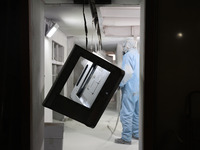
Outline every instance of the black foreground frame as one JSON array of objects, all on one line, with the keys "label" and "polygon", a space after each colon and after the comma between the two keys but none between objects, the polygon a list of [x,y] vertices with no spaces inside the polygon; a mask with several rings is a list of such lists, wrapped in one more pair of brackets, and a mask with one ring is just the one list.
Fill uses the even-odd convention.
[{"label": "black foreground frame", "polygon": [[[46,97],[43,103],[43,107],[44,106],[62,114],[67,116],[84,124],[89,127],[94,128],[96,125],[107,106],[109,102],[119,85],[124,75],[124,71],[114,65],[92,53],[82,48],[77,45],[75,45],[64,65],[57,78]],[[60,94],[60,93],[63,88],[80,57],[82,57],[86,59],[103,68],[110,72],[110,73],[105,83],[96,98],[91,108],[88,108],[82,105],[77,103],[70,99],[61,95]]]}]

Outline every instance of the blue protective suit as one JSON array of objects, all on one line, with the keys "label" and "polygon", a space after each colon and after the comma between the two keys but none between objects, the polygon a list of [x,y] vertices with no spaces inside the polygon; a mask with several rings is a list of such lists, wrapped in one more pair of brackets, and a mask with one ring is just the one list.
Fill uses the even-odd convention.
[{"label": "blue protective suit", "polygon": [[126,76],[126,72],[131,72],[130,69],[127,71],[126,68],[131,68],[132,70],[131,76],[129,80],[127,81],[122,80],[121,84],[120,82],[120,87],[122,91],[122,104],[120,112],[120,118],[122,125],[123,130],[122,133],[122,139],[126,141],[131,141],[133,133],[135,137],[138,137],[139,135],[139,54],[137,50],[133,48],[131,48],[123,57],[122,64],[122,68],[125,72],[125,76]]}]

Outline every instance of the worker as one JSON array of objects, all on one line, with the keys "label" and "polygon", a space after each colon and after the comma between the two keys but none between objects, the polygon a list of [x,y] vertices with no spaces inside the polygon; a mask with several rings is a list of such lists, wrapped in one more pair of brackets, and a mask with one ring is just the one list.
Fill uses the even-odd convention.
[{"label": "worker", "polygon": [[132,138],[137,139],[138,141],[139,137],[139,54],[138,49],[134,48],[134,44],[133,40],[128,40],[124,43],[123,52],[122,69],[125,71],[125,75],[123,79],[120,84],[120,86],[122,93],[122,97],[121,104],[122,102],[120,113],[120,120],[122,124],[122,137],[117,139],[115,139],[115,143],[124,144],[131,144]]}]

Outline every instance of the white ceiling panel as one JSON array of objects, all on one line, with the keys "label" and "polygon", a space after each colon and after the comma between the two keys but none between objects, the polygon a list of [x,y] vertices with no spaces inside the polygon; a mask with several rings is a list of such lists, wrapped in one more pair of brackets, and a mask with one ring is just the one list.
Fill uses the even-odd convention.
[{"label": "white ceiling panel", "polygon": [[119,17],[117,18],[121,17],[125,18],[128,17],[132,17],[132,18],[134,17],[139,18],[140,16],[140,8],[138,7],[100,7],[100,12],[102,17]]},{"label": "white ceiling panel", "polygon": [[106,36],[120,36],[124,37],[129,36],[133,36],[137,37],[139,32],[139,28],[134,28],[137,27],[140,25],[140,8],[138,7],[100,7],[100,12],[102,19],[102,24],[103,32],[105,35]]},{"label": "white ceiling panel", "polygon": [[114,18],[110,17],[105,17],[104,19],[103,17],[102,25],[105,26],[139,26],[140,24],[140,18],[127,18],[129,17],[121,18],[123,17],[119,18],[115,17]]},{"label": "white ceiling panel", "polygon": [[131,37],[132,35],[132,27],[127,27],[129,26],[125,27],[113,27],[107,26],[103,28],[104,30],[104,31],[105,36],[109,36],[124,37]]}]

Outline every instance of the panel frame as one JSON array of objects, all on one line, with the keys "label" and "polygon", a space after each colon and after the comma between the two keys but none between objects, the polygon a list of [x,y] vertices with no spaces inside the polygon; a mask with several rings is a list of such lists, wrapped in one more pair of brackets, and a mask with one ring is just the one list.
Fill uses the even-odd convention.
[{"label": "panel frame", "polygon": [[[125,74],[123,70],[114,65],[98,56],[84,49],[77,45],[75,45],[70,54],[53,85],[52,86],[43,103],[43,106],[51,109],[69,117],[78,121],[84,124],[89,127],[93,128],[95,127],[113,95],[119,86],[120,83],[124,75]],[[70,99],[61,95],[60,93],[71,74],[80,57],[82,57],[88,60],[109,71],[110,73],[107,80],[106,81],[99,93],[91,108],[88,108],[82,105],[77,103]]]}]

